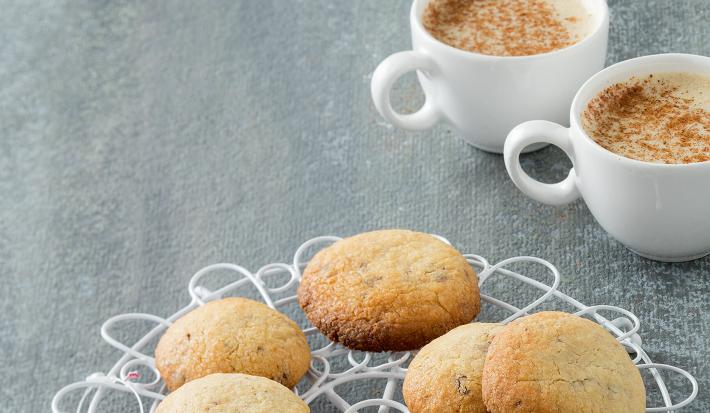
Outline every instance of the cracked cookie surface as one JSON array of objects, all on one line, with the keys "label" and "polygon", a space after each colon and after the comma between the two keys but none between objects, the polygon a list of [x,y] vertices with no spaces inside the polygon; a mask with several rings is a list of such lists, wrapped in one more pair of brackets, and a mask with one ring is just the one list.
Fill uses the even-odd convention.
[{"label": "cracked cookie surface", "polygon": [[155,363],[168,388],[173,391],[188,382],[213,373],[242,373],[270,378],[292,389],[309,368],[311,353],[304,334],[296,324],[284,315],[264,304],[244,298],[232,297],[210,302],[188,313],[173,323],[161,338],[155,350]]},{"label": "cracked cookie surface", "polygon": [[487,413],[482,397],[481,383],[486,352],[493,337],[503,326],[499,324],[485,323],[473,323],[457,327],[429,343],[420,350],[410,364],[403,385],[403,395],[407,406],[412,413]]},{"label": "cracked cookie surface", "polygon": [[282,385],[266,378],[241,374],[212,374],[186,384],[176,391],[168,395],[158,406],[155,413],[270,413],[274,412],[287,413],[308,413],[310,409],[299,397]]},{"label": "cracked cookie surface", "polygon": [[463,256],[454,248],[431,235],[404,230],[383,230],[365,233],[341,240],[317,253],[305,269],[298,291],[298,300],[310,322],[330,339],[353,349],[368,351],[400,351],[417,349],[459,325],[470,322],[480,311],[480,297],[476,274]]},{"label": "cracked cookie surface", "polygon": [[491,413],[572,413],[641,413],[645,411],[645,388],[640,374],[622,345],[607,331],[597,323],[574,315],[558,312],[541,312],[514,321],[501,330],[492,341],[485,361],[482,386],[484,402]]}]

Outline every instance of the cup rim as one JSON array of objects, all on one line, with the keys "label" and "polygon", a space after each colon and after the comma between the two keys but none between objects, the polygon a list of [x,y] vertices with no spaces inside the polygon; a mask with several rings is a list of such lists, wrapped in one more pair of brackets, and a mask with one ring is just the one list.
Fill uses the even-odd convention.
[{"label": "cup rim", "polygon": [[600,78],[604,77],[611,72],[614,72],[620,68],[638,62],[651,60],[666,59],[670,60],[687,58],[694,59],[706,59],[710,65],[710,57],[701,55],[682,53],[662,53],[660,54],[646,55],[618,62],[596,73],[583,84],[575,95],[570,110],[570,129],[578,132],[588,144],[601,153],[620,163],[635,167],[648,168],[664,168],[668,169],[675,168],[703,168],[710,167],[710,160],[701,162],[683,163],[658,163],[630,158],[611,151],[603,147],[591,138],[581,126],[579,121],[584,107],[577,109],[580,104],[581,95],[594,85],[598,83]]},{"label": "cup rim", "polygon": [[537,54],[517,56],[509,56],[489,55],[460,49],[449,45],[437,39],[429,33],[423,25],[420,18],[417,13],[417,6],[423,1],[429,2],[433,0],[413,0],[410,10],[410,17],[411,23],[418,31],[422,32],[426,39],[445,48],[451,52],[456,52],[473,57],[485,59],[497,59],[513,61],[518,60],[533,60],[563,53],[580,47],[592,41],[604,27],[608,27],[609,21],[609,9],[607,0],[597,0],[601,2],[601,18],[595,29],[580,41],[561,49],[556,49],[548,52]]}]

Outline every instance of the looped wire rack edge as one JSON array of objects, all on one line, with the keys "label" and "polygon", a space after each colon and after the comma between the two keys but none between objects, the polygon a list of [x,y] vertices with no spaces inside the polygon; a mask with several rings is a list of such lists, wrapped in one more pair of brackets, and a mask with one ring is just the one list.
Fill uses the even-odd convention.
[{"label": "looped wire rack edge", "polygon": [[[83,390],[75,411],[95,413],[101,401],[112,391],[128,392],[136,399],[137,410],[144,413],[144,401],[150,404],[151,413],[165,396],[166,390],[155,366],[153,357],[140,352],[148,343],[161,335],[174,321],[193,309],[211,300],[217,299],[245,285],[253,286],[266,304],[275,309],[296,302],[295,291],[307,262],[303,259],[308,249],[321,248],[340,239],[334,236],[322,236],[307,241],[298,248],[291,264],[276,263],[266,265],[254,273],[238,265],[225,263],[210,265],[197,272],[189,281],[188,290],[191,300],[189,304],[168,318],[142,313],[128,313],[112,317],[102,325],[101,334],[104,341],[124,354],[107,373],[93,373],[84,380],[66,386],[57,392],[52,401],[52,413],[64,413],[59,407],[70,393]],[[688,372],[675,366],[653,363],[643,348],[639,334],[640,322],[634,314],[624,309],[608,305],[587,306],[559,291],[560,272],[551,264],[543,259],[525,256],[510,258],[492,265],[483,257],[473,254],[464,254],[469,263],[476,269],[481,287],[495,278],[504,277],[516,280],[540,292],[539,297],[520,308],[494,297],[481,294],[482,301],[511,314],[500,323],[506,323],[527,314],[549,300],[556,298],[577,310],[574,314],[588,317],[606,328],[631,354],[635,354],[634,362],[638,369],[648,369],[663,401],[663,407],[647,407],[646,412],[665,412],[677,410],[690,404],[698,394],[698,381]],[[307,404],[324,395],[340,411],[351,413],[367,407],[379,407],[378,413],[393,411],[408,413],[407,407],[393,398],[406,372],[405,364],[413,357],[414,352],[389,353],[385,362],[374,362],[372,353],[353,351],[326,340],[328,345],[312,350],[312,362],[305,379],[310,384],[299,395]],[[380,397],[360,401],[351,405],[338,392],[338,387],[349,382],[373,379],[385,380]],[[126,345],[113,337],[110,332],[115,325],[139,320],[155,323],[154,327],[144,336],[131,345]],[[665,370],[683,377],[692,385],[691,394],[681,401],[675,402],[659,370]],[[505,268],[513,264],[523,262],[540,264],[549,270],[553,279],[549,285]],[[225,270],[231,271],[242,277],[216,290],[208,290],[199,282],[210,273]],[[288,280],[275,287],[268,287],[264,280],[274,274],[289,274]],[[346,357],[348,368],[340,372],[333,371],[331,360]],[[315,327],[309,326],[303,329],[306,336],[321,335]],[[615,313],[619,316],[611,320],[601,315],[600,311],[606,313]],[[138,373],[139,368],[150,371],[148,375]],[[444,237],[436,236],[443,241],[450,244]]]}]

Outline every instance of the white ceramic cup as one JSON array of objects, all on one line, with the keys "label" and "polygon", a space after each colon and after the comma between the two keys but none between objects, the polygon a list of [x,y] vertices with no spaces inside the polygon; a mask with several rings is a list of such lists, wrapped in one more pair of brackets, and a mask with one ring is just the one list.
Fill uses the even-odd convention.
[{"label": "white ceramic cup", "polygon": [[[710,162],[683,164],[660,164],[630,159],[604,149],[591,139],[580,126],[580,117],[588,102],[605,88],[635,75],[640,76],[656,72],[698,72],[710,74],[710,57],[681,54],[662,54],[637,58],[616,64],[600,72],[587,81],[578,92],[572,104],[570,115],[570,129],[548,121],[537,120],[523,123],[511,131],[505,143],[504,158],[509,175],[518,188],[533,199],[548,204],[557,205],[571,202],[582,196],[594,217],[608,233],[633,251],[647,258],[662,261],[687,261],[710,254]],[[553,184],[544,184],[529,177],[520,167],[519,156],[525,147],[540,142],[551,143],[561,148],[572,161],[573,167],[564,181]]]},{"label": "white ceramic cup", "polygon": [[[374,104],[381,115],[395,126],[410,130],[424,130],[432,127],[440,121],[445,121],[472,146],[491,152],[502,153],[506,135],[518,123],[532,119],[547,119],[566,123],[567,112],[574,94],[589,77],[604,67],[607,45],[609,21],[606,0],[583,0],[596,21],[596,29],[588,37],[569,47],[543,54],[516,57],[483,55],[454,48],[435,39],[423,26],[421,18],[428,0],[415,0],[411,6],[410,21],[413,50],[393,54],[380,63],[372,76],[371,91]],[[425,104],[415,113],[404,115],[393,110],[390,99],[391,88],[400,76],[415,69],[426,98]]]}]

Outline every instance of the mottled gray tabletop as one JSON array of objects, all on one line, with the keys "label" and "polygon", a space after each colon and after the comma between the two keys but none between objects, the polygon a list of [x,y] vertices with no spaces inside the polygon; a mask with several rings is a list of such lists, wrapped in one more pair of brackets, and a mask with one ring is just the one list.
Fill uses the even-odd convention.
[{"label": "mottled gray tabletop", "polygon": [[[369,77],[379,61],[392,52],[409,48],[408,1],[123,1],[58,1],[36,2],[0,0],[0,268],[0,411],[47,412],[52,396],[61,386],[110,367],[119,354],[100,339],[99,326],[110,316],[127,311],[169,315],[187,303],[186,285],[190,275],[205,265],[226,260],[254,269],[269,262],[288,261],[300,242],[320,234],[345,235],[381,227],[404,227],[443,234],[463,250],[496,260],[527,253],[551,260],[562,271],[562,290],[588,304],[614,304],[639,314],[645,347],[655,361],[686,367],[700,379],[700,397],[686,412],[710,412],[710,258],[672,266],[639,258],[606,235],[581,201],[556,209],[525,198],[509,181],[501,157],[470,148],[443,125],[423,134],[392,129],[376,113],[369,97]],[[608,64],[640,55],[672,51],[710,55],[710,0],[610,0],[612,19]],[[569,164],[559,150],[548,148],[525,157],[526,169],[550,182],[565,176]],[[422,100],[414,76],[408,76],[397,86],[398,107],[414,109]],[[129,398],[103,404],[103,411],[130,411]],[[323,400],[313,405],[314,411],[331,411]],[[689,389],[679,381],[680,392]]]}]

